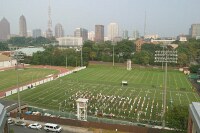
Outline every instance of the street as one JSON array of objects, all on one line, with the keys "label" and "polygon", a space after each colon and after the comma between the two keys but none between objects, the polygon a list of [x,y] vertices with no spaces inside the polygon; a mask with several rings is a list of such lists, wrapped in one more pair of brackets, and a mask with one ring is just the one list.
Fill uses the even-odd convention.
[{"label": "street", "polygon": [[[15,131],[10,133],[46,133],[46,131],[44,129],[40,130],[31,129],[27,127],[18,126],[11,124],[10,127],[11,132],[12,130]],[[80,132],[75,129],[77,128],[74,128],[73,132],[72,130],[70,131],[66,131],[66,129],[65,129],[60,133],[78,133]]]}]

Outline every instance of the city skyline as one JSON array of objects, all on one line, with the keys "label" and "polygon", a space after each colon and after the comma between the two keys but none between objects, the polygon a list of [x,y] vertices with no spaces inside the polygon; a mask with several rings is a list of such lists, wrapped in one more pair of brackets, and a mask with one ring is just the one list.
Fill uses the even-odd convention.
[{"label": "city skyline", "polygon": [[[198,7],[200,1],[196,0],[190,0],[192,1],[185,0],[181,1],[175,0],[163,1],[155,0],[149,1],[141,0],[143,1],[129,0],[108,0],[110,1],[102,0],[94,0],[96,1],[87,0],[83,1],[79,0],[72,1],[58,0],[60,1],[50,0],[51,5],[52,27],[53,27],[58,23],[62,23],[63,27],[66,32],[66,35],[73,35],[74,28],[82,27],[90,31],[95,31],[95,25],[101,24],[105,26],[105,30],[106,31],[107,25],[112,22],[119,24],[120,30],[120,35],[122,35],[122,31],[126,29],[131,33],[133,30],[138,30],[142,36],[144,29],[145,13],[146,10],[146,34],[157,34],[160,36],[176,36],[180,34],[188,34],[191,24],[200,23],[200,17],[198,14],[200,10]],[[28,31],[32,31],[34,29],[40,29],[45,32],[47,28],[48,18],[48,0],[41,1],[37,0],[31,1],[30,0],[28,5],[26,0],[15,1],[7,0],[1,0],[2,5],[3,5],[0,9],[0,20],[4,17],[8,20],[10,24],[11,34],[19,34],[19,29],[17,25],[18,19],[22,14],[26,17],[27,29]],[[105,32],[105,36],[108,34]],[[36,7],[38,8],[31,8]]]}]

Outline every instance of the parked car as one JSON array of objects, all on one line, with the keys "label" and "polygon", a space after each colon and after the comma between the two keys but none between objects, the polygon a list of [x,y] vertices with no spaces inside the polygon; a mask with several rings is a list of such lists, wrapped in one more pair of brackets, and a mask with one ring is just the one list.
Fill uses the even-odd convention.
[{"label": "parked car", "polygon": [[31,124],[27,127],[34,129],[41,129],[43,127],[41,125],[37,123],[32,123],[34,124]]},{"label": "parked car", "polygon": [[57,132],[61,132],[62,130],[62,129],[59,125],[50,123],[46,123],[44,126],[44,131],[45,129],[48,133],[48,131]]},{"label": "parked car", "polygon": [[13,124],[15,122],[10,118],[8,118],[8,124]]},{"label": "parked car", "polygon": [[26,123],[22,121],[17,121],[16,120],[15,125],[20,126],[26,126]]}]

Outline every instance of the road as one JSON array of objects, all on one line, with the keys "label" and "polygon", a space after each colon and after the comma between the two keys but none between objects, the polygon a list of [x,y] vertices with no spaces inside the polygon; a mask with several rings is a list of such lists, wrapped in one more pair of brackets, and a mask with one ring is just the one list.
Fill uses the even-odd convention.
[{"label": "road", "polygon": [[[26,127],[19,126],[13,125],[11,123],[10,127],[11,128],[9,129],[14,131],[14,133],[46,133],[46,131],[44,129],[40,130],[31,129]],[[74,127],[74,131],[68,131],[64,130],[60,133],[78,133]],[[50,131],[49,133],[51,133]]]}]

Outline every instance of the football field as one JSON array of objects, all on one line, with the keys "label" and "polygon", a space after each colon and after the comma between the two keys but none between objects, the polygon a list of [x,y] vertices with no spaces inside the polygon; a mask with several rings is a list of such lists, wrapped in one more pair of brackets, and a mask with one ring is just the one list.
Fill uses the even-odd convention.
[{"label": "football field", "polygon": [[[92,65],[85,69],[75,73],[66,76],[45,84],[39,86],[34,89],[30,89],[19,93],[22,101],[31,105],[39,107],[67,112],[71,112],[76,113],[76,100],[79,98],[85,98],[89,99],[88,106],[88,115],[97,115],[112,116],[118,119],[120,119],[141,122],[154,121],[161,121],[161,114],[163,106],[163,89],[164,71],[160,69],[156,68],[147,68],[143,67],[133,68],[130,72],[124,67],[116,67],[100,65]],[[179,105],[188,106],[192,102],[200,101],[199,97],[192,86],[187,76],[177,70],[168,70],[167,83],[167,111],[171,109],[174,106]],[[9,99],[13,99],[17,100],[17,95],[13,95],[7,98]],[[128,81],[128,86],[122,86],[121,83],[123,81]]]},{"label": "football field", "polygon": [[[7,90],[5,89],[11,88],[15,86],[17,86],[17,75],[19,75],[18,77],[19,79],[19,86],[33,81],[38,80],[45,77],[46,76],[51,74],[55,74],[59,72],[57,71],[52,69],[40,68],[24,68],[26,69],[22,69],[17,71],[15,69],[5,70],[1,70],[0,73],[0,91]],[[17,73],[18,71],[18,74]]]}]

